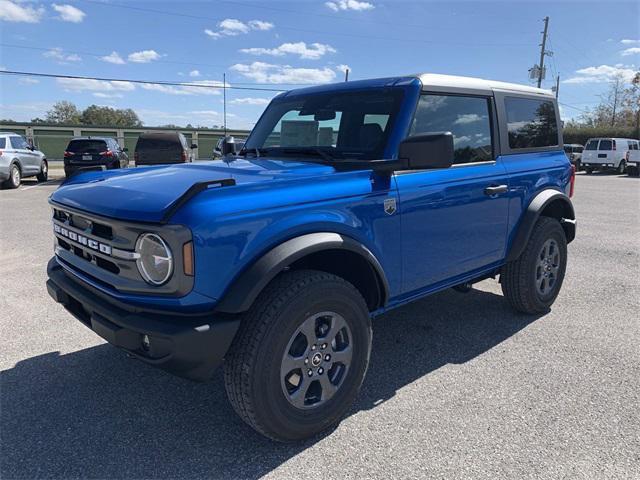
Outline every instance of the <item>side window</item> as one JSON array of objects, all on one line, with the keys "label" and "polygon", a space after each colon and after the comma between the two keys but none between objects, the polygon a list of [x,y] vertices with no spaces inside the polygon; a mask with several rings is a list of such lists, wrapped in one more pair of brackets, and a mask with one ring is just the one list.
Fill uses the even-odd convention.
[{"label": "side window", "polygon": [[433,132],[445,132],[449,131],[453,134],[454,146],[454,163],[458,164],[480,162],[493,160],[493,152],[491,134],[491,115],[489,98],[464,96],[426,94],[421,96],[410,131],[410,135]]},{"label": "side window", "polygon": [[4,137],[0,137],[0,149],[2,149],[6,148],[6,138]]},{"label": "side window", "polygon": [[545,147],[558,145],[558,128],[554,104],[550,101],[515,97],[505,97],[505,104],[509,145],[513,149],[521,149]]},{"label": "side window", "polygon": [[584,147],[581,146],[577,147],[577,151],[578,153],[582,153],[583,152],[583,148]]},{"label": "side window", "polygon": [[611,151],[613,147],[613,141],[611,140],[601,140],[599,146],[598,150],[605,151]]},{"label": "side window", "polygon": [[24,139],[23,137],[17,136],[12,136],[11,138],[11,142],[14,149],[26,149],[28,148],[28,144]]}]

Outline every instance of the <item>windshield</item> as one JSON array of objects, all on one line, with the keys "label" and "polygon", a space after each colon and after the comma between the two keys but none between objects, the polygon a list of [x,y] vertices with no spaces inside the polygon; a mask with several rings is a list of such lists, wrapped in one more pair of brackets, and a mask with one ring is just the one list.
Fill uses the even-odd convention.
[{"label": "windshield", "polygon": [[370,91],[327,93],[294,96],[274,100],[264,113],[245,145],[245,151],[250,152],[254,149],[266,149],[269,154],[280,155],[307,153],[326,158],[353,158],[366,160],[382,158],[387,139],[391,130],[402,99],[402,91],[395,89],[379,89]]}]

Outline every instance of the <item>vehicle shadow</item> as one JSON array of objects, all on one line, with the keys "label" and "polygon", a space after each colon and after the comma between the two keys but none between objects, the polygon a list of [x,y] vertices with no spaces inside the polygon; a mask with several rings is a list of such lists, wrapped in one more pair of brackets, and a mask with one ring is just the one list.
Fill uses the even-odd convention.
[{"label": "vehicle shadow", "polygon": [[[177,378],[131,359],[109,345],[100,345],[68,354],[54,352],[27,359],[0,373],[2,437],[0,475],[4,478],[122,478],[126,477],[145,478],[254,478],[262,476],[317,442],[319,438],[292,445],[277,444],[258,435],[236,416],[227,401],[220,370],[207,384],[199,384]],[[449,363],[464,363],[492,348],[533,322],[537,318],[514,313],[501,296],[478,290],[463,294],[448,290],[375,319],[373,349],[369,371],[359,398],[350,413],[371,409],[393,397],[398,389]]]}]

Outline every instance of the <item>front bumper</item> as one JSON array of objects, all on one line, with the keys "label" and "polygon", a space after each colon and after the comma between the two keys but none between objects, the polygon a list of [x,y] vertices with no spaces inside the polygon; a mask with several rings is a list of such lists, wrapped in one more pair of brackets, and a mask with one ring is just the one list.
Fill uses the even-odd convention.
[{"label": "front bumper", "polygon": [[54,256],[49,262],[47,269],[48,276],[47,289],[52,298],[86,326],[113,345],[123,349],[143,361],[176,375],[198,381],[203,381],[209,379],[214,370],[220,365],[238,329],[240,321],[236,318],[216,316],[212,314],[189,315],[161,314],[146,312],[138,308],[132,308],[75,279],[62,268]]}]

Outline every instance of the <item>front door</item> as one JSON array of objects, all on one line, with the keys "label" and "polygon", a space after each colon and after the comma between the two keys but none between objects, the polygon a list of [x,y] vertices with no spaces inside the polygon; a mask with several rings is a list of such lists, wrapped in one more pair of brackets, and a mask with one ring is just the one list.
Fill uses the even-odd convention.
[{"label": "front door", "polygon": [[396,177],[399,193],[402,222],[403,292],[409,294],[449,281],[499,262],[505,257],[508,214],[508,195],[509,183],[507,173],[496,153],[496,138],[493,102],[491,97],[436,94],[423,94],[419,102],[410,134],[451,131],[454,137],[454,166],[445,169],[397,172]]}]

